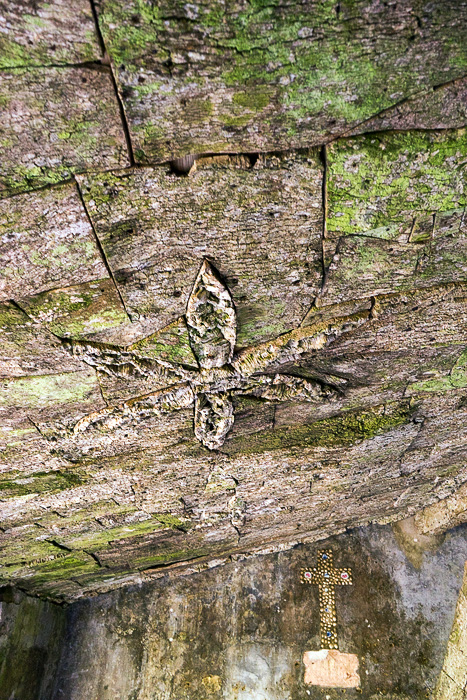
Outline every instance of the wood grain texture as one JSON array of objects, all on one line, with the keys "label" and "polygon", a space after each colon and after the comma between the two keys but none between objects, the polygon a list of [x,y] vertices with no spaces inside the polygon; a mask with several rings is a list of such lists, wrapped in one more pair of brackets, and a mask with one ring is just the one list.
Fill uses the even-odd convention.
[{"label": "wood grain texture", "polygon": [[[172,159],[191,153],[252,152],[311,146],[339,135],[409,97],[466,75],[466,3],[450,1],[437,5],[407,1],[389,5],[368,0],[333,2],[246,1],[186,3],[176,0],[155,3],[150,0],[134,0],[123,4],[117,0],[101,0],[98,5],[99,23],[117,75],[120,92],[127,113],[137,161],[143,163]],[[401,124],[397,112],[391,125]]]},{"label": "wood grain texture", "polygon": [[463,77],[423,91],[409,98],[365,121],[350,131],[348,135],[353,134],[394,130],[441,129],[457,129],[467,126],[467,78]]},{"label": "wood grain texture", "polygon": [[[37,320],[30,328],[31,339],[8,352],[22,373],[5,384],[5,409],[18,411],[2,457],[6,468],[1,481],[1,514],[5,543],[1,573],[4,581],[14,581],[44,596],[71,599],[153,576],[155,570],[193,571],[229,554],[275,548],[322,537],[371,520],[389,521],[403,517],[454,493],[465,481],[465,419],[467,382],[466,299],[463,258],[463,209],[436,212],[434,228],[413,228],[410,242],[363,235],[332,236],[323,242],[334,252],[322,291],[296,333],[241,352],[231,362],[250,371],[263,369],[271,382],[263,393],[254,389],[232,397],[235,420],[222,446],[212,453],[196,440],[191,406],[170,412],[131,412],[114,426],[103,421],[95,430],[68,437],[67,429],[81,419],[136,396],[143,407],[146,393],[167,387],[167,375],[144,376],[158,360],[174,363],[190,374],[196,366],[183,318],[136,341],[126,324],[109,330],[114,346],[95,342],[71,359],[57,338],[52,352],[44,342],[48,308],[61,286],[19,300]],[[308,288],[295,285],[297,266],[284,251],[297,246],[296,222],[315,257],[315,290],[322,279],[318,253],[322,232],[321,167],[314,154],[263,158],[255,165],[229,158],[202,160],[189,177],[179,178],[162,167],[81,177],[82,194],[126,304],[162,302],[160,265],[179,264],[181,252],[175,241],[182,235],[194,273],[191,279],[181,267],[176,289],[186,289],[186,297],[169,297],[173,315],[183,314],[203,257],[207,254],[220,266],[230,256],[223,280],[247,285],[245,296],[257,294],[259,272],[267,271],[263,284],[281,284],[287,299],[309,304]],[[342,327],[305,351],[298,341],[314,328],[350,314],[365,320]],[[334,388],[318,401],[290,388],[298,382]],[[41,386],[21,363],[24,356],[42,371],[54,371]],[[238,315],[238,335],[246,331],[236,284],[230,286]],[[262,238],[242,249],[236,236],[262,231]],[[72,308],[48,322],[73,325]],[[288,377],[281,394],[271,390],[276,377]],[[450,198],[463,195],[441,179],[441,186]],[[123,368],[117,376],[102,373],[107,364]],[[136,285],[131,277],[140,265],[144,273]],[[95,367],[78,363],[95,353]],[[255,333],[273,333],[258,320]],[[45,537],[38,543],[33,530],[38,526]],[[62,357],[75,364],[65,374]],[[69,298],[94,281],[83,281]],[[52,225],[42,242],[55,235]],[[144,319],[135,324],[143,335]],[[273,249],[275,266],[267,267]]]},{"label": "wood grain texture", "polygon": [[66,287],[57,288],[32,296],[19,298],[17,304],[25,310],[29,317],[44,325],[56,335],[62,338],[67,338],[100,340],[102,337],[106,338],[110,329],[128,325],[129,320],[112,279],[108,277]]},{"label": "wood grain texture", "polygon": [[107,270],[98,249],[93,232],[75,185],[69,184],[63,186],[8,198],[0,202],[0,240],[2,263],[0,274],[1,300],[18,299],[61,287],[67,287],[96,279],[108,278]]},{"label": "wood grain texture", "polygon": [[[8,67],[0,74],[4,104],[1,219],[0,580],[61,602],[162,576],[192,573],[236,557],[312,541],[373,521],[393,522],[447,499],[456,504],[467,482],[467,261],[465,94],[466,2],[380,4],[373,2],[236,2],[232,4],[101,0],[97,11],[113,66],[138,163],[128,168],[123,126],[108,66],[38,67],[32,53],[20,69]],[[47,19],[37,46],[51,42],[54,7],[37,4],[37,15]],[[63,58],[81,45],[64,10]],[[19,23],[13,42],[29,35]],[[49,187],[75,174],[78,182]],[[176,163],[154,163],[180,156]]]},{"label": "wood grain texture", "polygon": [[160,329],[185,312],[188,298],[204,258],[210,259],[227,283],[237,310],[238,322],[237,344],[242,346],[272,337],[300,323],[312,302],[321,282],[322,168],[316,151],[308,154],[261,158],[252,169],[226,159],[199,164],[195,173],[189,177],[177,177],[163,167],[100,175],[79,176],[83,195],[98,236],[132,319],[152,319]]},{"label": "wood grain texture", "polygon": [[19,377],[38,376],[57,373],[57,368],[66,372],[82,368],[80,362],[74,358],[65,355],[60,341],[49,332],[38,324],[33,323],[29,317],[21,310],[11,303],[0,304],[1,319],[0,334],[1,339],[0,360],[0,374],[1,378],[12,377]]},{"label": "wood grain texture", "polygon": [[[437,297],[436,306],[432,290],[424,290],[412,303],[422,313],[419,323],[421,335],[407,347],[406,318],[416,315],[404,296],[393,296],[386,306],[382,297],[380,315],[370,323],[341,337],[318,357],[315,351],[298,363],[294,359],[277,370],[304,377],[336,376],[342,379],[342,395],[318,408],[294,400],[268,408],[263,402],[247,397],[236,403],[236,422],[221,451],[210,457],[194,438],[191,413],[184,411],[124,425],[115,431],[84,438],[65,449],[59,446],[51,451],[66,467],[68,481],[59,475],[44,474],[32,479],[12,473],[3,486],[2,519],[12,547],[17,538],[26,548],[22,524],[36,523],[45,528],[44,534],[72,550],[71,554],[44,562],[32,546],[29,562],[14,564],[14,552],[6,551],[2,575],[53,596],[81,596],[81,591],[102,590],[136,578],[149,567],[220,556],[226,547],[232,552],[279,546],[283,542],[314,539],[369,519],[391,520],[451,494],[465,479],[465,413],[466,399],[465,322],[459,323],[459,313],[444,315],[450,304],[463,303],[455,285]],[[60,413],[56,398],[50,406],[25,406],[46,435],[51,410]],[[440,348],[423,319],[423,308],[443,330]],[[113,515],[125,507],[137,521],[115,530]],[[60,589],[67,557],[79,589]],[[109,521],[98,529],[91,514],[105,502]],[[107,568],[90,568],[81,552],[93,552]],[[61,512],[60,531],[48,529],[51,511]],[[67,416],[87,408],[78,403],[73,411],[67,404]],[[459,335],[446,342],[449,325]],[[380,328],[381,350],[372,340]],[[384,340],[393,348],[383,354]],[[330,508],[335,517],[329,522]]]},{"label": "wood grain texture", "polygon": [[90,3],[85,0],[53,0],[49,3],[42,0],[3,0],[0,15],[0,69],[24,66],[68,64],[97,60],[102,57]]},{"label": "wood grain texture", "polygon": [[0,124],[0,139],[3,155],[0,165],[0,198],[15,192],[20,192],[69,179],[73,173],[93,168],[124,167],[128,162],[125,138],[118,107],[108,68],[96,65],[85,67],[56,67],[40,68],[30,67],[0,71],[0,102],[4,116]]},{"label": "wood grain texture", "polygon": [[[35,488],[35,495],[20,507],[19,498],[7,499],[3,521],[10,548],[17,541],[26,546],[23,529],[14,529],[32,519],[44,528],[43,534],[70,547],[70,554],[52,563],[38,561],[35,552],[31,559],[2,569],[2,576],[8,580],[13,578],[31,590],[40,590],[56,597],[67,596],[60,584],[67,556],[73,566],[73,579],[83,591],[104,590],[106,586],[118,586],[122,576],[128,581],[135,580],[152,567],[201,558],[208,560],[225,552],[251,551],[324,537],[328,533],[372,519],[390,520],[414,511],[422,504],[450,494],[466,476],[462,453],[466,410],[455,410],[461,395],[447,400],[437,399],[437,409],[431,408],[432,401],[422,403],[416,412],[408,412],[409,422],[370,438],[349,436],[351,444],[343,445],[341,436],[334,447],[304,445],[303,439],[298,440],[295,450],[289,447],[216,459],[216,468],[232,476],[236,485],[234,493],[229,481],[214,494],[206,488],[212,468],[203,456],[180,459],[182,442],[176,448],[165,425],[164,433],[159,432],[169,464],[154,452],[154,433],[144,452],[128,453],[124,462],[101,460],[70,471],[82,484],[67,489],[58,479],[38,493],[38,484],[30,480],[22,488]],[[112,512],[119,512],[115,505],[110,505],[108,526],[97,531],[86,524],[85,510],[109,499],[153,516],[148,520],[137,521],[119,533],[112,526]],[[88,570],[73,563],[83,550],[93,552],[109,568]],[[60,535],[49,524],[52,511],[62,512]],[[449,450],[433,449],[444,440],[449,440]],[[5,550],[3,562],[13,564],[16,560]],[[77,529],[69,531],[76,517],[81,522]],[[335,516],[331,524],[328,515],[331,510]],[[416,416],[425,418],[420,422],[411,421]],[[184,477],[179,480],[182,464]]]}]

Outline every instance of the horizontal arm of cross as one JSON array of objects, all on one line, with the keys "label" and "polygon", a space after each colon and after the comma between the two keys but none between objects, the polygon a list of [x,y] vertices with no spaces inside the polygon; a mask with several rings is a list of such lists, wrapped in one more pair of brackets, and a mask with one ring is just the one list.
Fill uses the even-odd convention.
[{"label": "horizontal arm of cross", "polygon": [[346,568],[338,569],[334,569],[330,571],[321,571],[316,568],[310,569],[301,569],[301,578],[302,582],[321,586],[327,585],[331,585],[335,586],[339,585],[344,586],[352,585],[352,573],[350,569]]},{"label": "horizontal arm of cross", "polygon": [[353,584],[351,570],[346,568],[342,569],[336,569],[331,576],[331,582],[335,585],[343,585],[345,586]]}]

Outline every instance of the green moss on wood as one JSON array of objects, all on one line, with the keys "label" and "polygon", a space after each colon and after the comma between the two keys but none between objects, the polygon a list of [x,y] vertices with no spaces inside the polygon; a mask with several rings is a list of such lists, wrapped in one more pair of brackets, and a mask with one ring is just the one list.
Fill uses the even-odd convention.
[{"label": "green moss on wood", "polygon": [[12,498],[32,494],[51,493],[73,488],[82,485],[86,480],[81,473],[74,470],[59,470],[61,471],[41,472],[37,472],[30,476],[25,476],[20,472],[8,472],[8,478],[2,477],[0,480],[0,498]]},{"label": "green moss on wood", "polygon": [[186,532],[192,527],[192,523],[187,519],[182,518],[165,513],[155,514],[154,513],[154,517],[162,524],[167,527]]},{"label": "green moss on wood", "polygon": [[465,130],[458,131],[390,133],[363,136],[337,142],[328,148],[327,169],[328,218],[327,223],[328,231],[344,234],[359,234],[366,232],[381,238],[395,238],[399,232],[399,223],[405,224],[409,233],[413,217],[452,210],[467,205],[467,192],[464,185],[466,171],[467,137]]},{"label": "green moss on wood", "polygon": [[[9,31],[0,33],[0,69],[5,69],[24,66],[43,66],[91,61],[100,59],[100,51],[97,36],[93,26],[91,10],[83,2],[75,3],[67,8],[67,3],[49,3],[42,1],[19,6],[16,12],[12,11],[12,2],[4,8],[3,13]],[[34,10],[36,15],[26,9]]]},{"label": "green moss on wood", "polygon": [[73,286],[49,291],[20,300],[21,305],[28,315],[38,321],[45,324],[53,333],[62,337],[79,338],[121,325],[128,322],[128,318],[119,297],[113,281],[109,279],[102,279]]},{"label": "green moss on wood", "polygon": [[[126,106],[138,158],[143,162],[195,152],[222,152],[262,146],[262,150],[316,142],[321,136],[350,123],[359,123],[422,89],[464,74],[467,61],[462,14],[444,6],[442,13],[437,6],[421,29],[405,7],[380,7],[375,11],[368,0],[350,0],[284,4],[278,0],[242,2],[231,8],[214,1],[196,5],[169,0],[163,3],[138,0],[122,3],[117,0],[105,0],[100,5],[100,23],[109,52],[118,72],[122,97]],[[212,117],[206,125],[205,100],[212,102]],[[396,22],[398,27],[397,39],[392,28]]]},{"label": "green moss on wood", "polygon": [[459,357],[456,363],[448,376],[437,376],[418,382],[410,384],[406,391],[409,393],[437,392],[444,393],[452,391],[456,389],[467,387],[467,351],[464,351]]},{"label": "green moss on wood", "polygon": [[79,402],[89,400],[98,386],[95,374],[92,370],[83,370],[85,371],[8,379],[2,382],[0,397],[0,406],[18,406],[34,408],[39,408]]},{"label": "green moss on wood", "polygon": [[244,436],[233,437],[224,444],[223,451],[229,453],[257,453],[273,450],[297,447],[326,447],[351,445],[359,441],[371,439],[378,435],[395,429],[407,423],[410,419],[414,409],[407,402],[397,405],[389,405],[385,407],[377,407],[370,411],[351,412],[318,421],[309,425],[271,430]]},{"label": "green moss on wood", "polygon": [[162,566],[181,561],[189,561],[207,555],[211,552],[208,547],[200,547],[200,548],[176,550],[164,553],[141,556],[136,555],[131,561],[131,565],[141,570],[141,569]]},{"label": "green moss on wood", "polygon": [[139,536],[152,533],[162,529],[162,524],[158,519],[148,518],[138,522],[133,522],[129,521],[118,526],[86,532],[80,534],[56,538],[61,542],[74,550],[79,550],[83,549],[87,550],[96,551],[107,548],[111,542],[130,539]]},{"label": "green moss on wood", "polygon": [[131,345],[128,349],[143,357],[158,358],[170,361],[174,363],[197,367],[197,362],[190,347],[188,332],[184,319],[179,319],[165,328]]},{"label": "green moss on wood", "polygon": [[28,576],[28,580],[32,580],[34,584],[39,586],[48,582],[55,581],[66,580],[78,575],[90,574],[99,570],[99,566],[93,558],[83,552],[73,552],[68,554],[64,554],[51,561],[38,564],[34,566],[34,575]]},{"label": "green moss on wood", "polygon": [[127,163],[126,145],[110,76],[105,69],[95,70],[83,67],[16,68],[0,72],[0,97],[14,104],[14,109],[10,109],[10,122],[0,122],[0,141],[7,139],[10,143],[0,162],[0,197],[58,183],[70,179],[73,173],[93,168],[107,168],[123,166]]}]

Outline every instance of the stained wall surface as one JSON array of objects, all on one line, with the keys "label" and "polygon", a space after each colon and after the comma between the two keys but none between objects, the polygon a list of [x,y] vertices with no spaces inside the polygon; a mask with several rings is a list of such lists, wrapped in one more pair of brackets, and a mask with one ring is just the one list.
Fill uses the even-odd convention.
[{"label": "stained wall surface", "polygon": [[[386,526],[373,526],[281,553],[247,558],[191,576],[165,577],[151,584],[127,588],[70,605],[66,608],[26,598],[19,603],[2,603],[3,624],[1,641],[4,661],[0,673],[0,700],[200,700],[297,700],[306,696],[316,700],[347,698],[356,699],[415,700],[433,697],[448,643],[467,556],[466,526],[454,529],[429,550],[417,549],[417,543]],[[320,612],[317,586],[300,583],[300,568],[315,566],[319,549],[332,550],[335,568],[350,567],[354,585],[336,588],[339,651],[358,656],[361,688],[344,690],[304,685],[303,653],[320,650]],[[441,700],[448,700],[451,695],[440,695]]]}]

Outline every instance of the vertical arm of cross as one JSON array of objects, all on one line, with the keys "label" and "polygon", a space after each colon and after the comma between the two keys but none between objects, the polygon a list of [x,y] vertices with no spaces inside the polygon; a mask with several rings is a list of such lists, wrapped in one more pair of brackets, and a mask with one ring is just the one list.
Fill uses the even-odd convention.
[{"label": "vertical arm of cross", "polygon": [[333,565],[333,557],[332,550],[318,550],[318,556],[317,565],[311,569],[302,569],[301,574],[301,578],[302,582],[318,585],[319,589],[320,619],[320,629],[321,647],[324,649],[338,649],[337,622],[335,595],[334,587],[337,585],[352,585],[352,579],[351,570],[347,568],[343,569],[335,569]]}]

